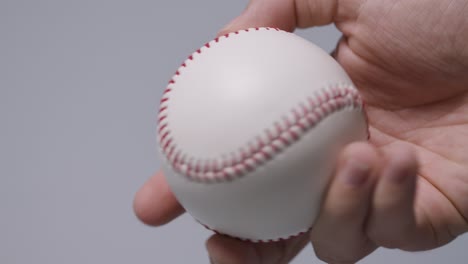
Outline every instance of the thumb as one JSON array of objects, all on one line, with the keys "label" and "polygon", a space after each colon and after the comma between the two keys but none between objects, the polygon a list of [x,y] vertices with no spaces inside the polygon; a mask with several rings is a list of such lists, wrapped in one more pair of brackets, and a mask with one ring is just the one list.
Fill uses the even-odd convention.
[{"label": "thumb", "polygon": [[338,8],[338,0],[251,0],[247,7],[241,15],[232,21],[220,31],[219,35],[243,29],[254,27],[273,27],[288,31],[292,31],[296,28],[301,28],[324,25],[334,22]]}]

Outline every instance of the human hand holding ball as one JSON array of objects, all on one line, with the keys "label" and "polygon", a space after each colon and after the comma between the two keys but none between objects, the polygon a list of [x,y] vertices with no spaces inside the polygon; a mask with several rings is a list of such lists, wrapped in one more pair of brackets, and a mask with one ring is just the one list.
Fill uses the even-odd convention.
[{"label": "human hand holding ball", "polygon": [[[135,209],[138,216],[148,224],[161,225],[184,212],[177,200],[201,223],[224,234],[250,240],[276,240],[293,236],[313,226],[312,231],[289,239],[266,243],[254,243],[217,235],[208,240],[208,248],[213,261],[219,263],[286,263],[311,240],[319,258],[330,263],[354,263],[380,246],[412,250],[425,250],[446,244],[467,230],[467,202],[464,198],[468,192],[466,181],[468,159],[462,155],[468,141],[460,129],[466,126],[467,79],[466,74],[468,57],[461,44],[468,39],[466,23],[459,23],[464,30],[458,32],[451,50],[433,49],[423,53],[417,43],[438,43],[449,38],[437,39],[437,28],[429,27],[424,34],[409,34],[406,42],[395,42],[387,32],[396,32],[405,37],[422,16],[413,16],[398,28],[399,14],[409,10],[438,11],[445,1],[438,1],[430,5],[414,1],[397,2],[385,17],[390,23],[374,23],[386,9],[386,3],[367,2],[363,6],[356,1],[343,2],[327,1],[320,5],[301,5],[306,2],[317,3],[321,1],[256,1],[252,3],[244,14],[227,27],[226,32],[240,32],[196,52],[172,81],[162,106],[159,136],[167,183],[161,173],[149,180],[136,196]],[[268,86],[259,79],[248,79],[248,83],[264,84],[246,87],[243,76],[252,76],[252,68],[225,71],[203,60],[216,47],[242,39],[242,29],[269,26],[290,30],[294,28],[329,23],[333,19],[344,35],[334,55],[350,77],[342,72],[329,77],[326,68],[307,66],[309,75],[294,82],[309,81],[307,88],[284,89],[280,74],[268,75]],[[261,56],[262,60],[238,54],[230,57],[214,56],[211,61],[222,60],[237,61],[251,58],[250,67],[257,61],[268,64],[268,71],[277,69],[270,56]],[[353,87],[353,82],[365,101],[370,135],[370,143],[347,143],[367,137],[361,100]],[[192,78],[190,74],[201,65],[199,77],[211,71],[223,74],[214,80]],[[210,94],[193,110],[180,106],[201,96],[200,91]],[[272,41],[261,50],[267,52],[278,48]],[[331,79],[329,84],[316,85],[317,77]],[[258,100],[260,95],[267,94],[266,87],[272,89],[267,100]],[[205,84],[191,90],[184,82]],[[338,142],[342,135],[353,135],[334,146],[329,142]],[[290,211],[275,211],[267,202]],[[457,8],[451,9],[451,20],[457,19]],[[326,123],[339,124],[339,129],[329,129]],[[223,79],[232,79],[227,86],[219,85]],[[250,221],[254,215],[265,216],[259,221]],[[292,74],[298,74],[290,63],[286,63]],[[288,33],[260,29],[262,33]],[[221,118],[227,109],[232,109],[227,118]],[[323,153],[323,161],[316,157],[317,153]],[[316,172],[301,176],[300,171]],[[243,106],[238,109],[232,106],[241,102]],[[336,135],[322,131],[340,131]],[[269,14],[261,13],[267,5]],[[320,111],[324,114],[309,118]],[[218,140],[219,136],[233,140]],[[317,174],[317,168],[327,168]],[[229,201],[241,201],[240,206]],[[387,24],[386,31],[378,28]],[[309,52],[301,52],[305,58]]]}]

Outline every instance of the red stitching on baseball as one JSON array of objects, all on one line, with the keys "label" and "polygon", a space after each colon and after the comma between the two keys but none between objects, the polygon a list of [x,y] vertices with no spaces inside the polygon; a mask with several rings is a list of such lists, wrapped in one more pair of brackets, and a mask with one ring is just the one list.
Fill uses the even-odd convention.
[{"label": "red stitching on baseball", "polygon": [[268,159],[271,159],[272,157],[268,152],[261,150],[258,152]]},{"label": "red stitching on baseball", "polygon": [[174,151],[175,151],[175,146],[173,145],[170,149],[168,153],[168,156],[172,156]]},{"label": "red stitching on baseball", "polygon": [[291,129],[290,132],[290,133],[293,138],[293,140],[297,141],[299,139],[299,135],[295,131]]},{"label": "red stitching on baseball", "polygon": [[232,238],[239,240],[244,241],[255,243],[269,243],[282,241],[291,239],[305,234],[310,232],[312,229],[312,227],[307,229],[307,230],[299,232],[295,234],[282,237],[280,237],[272,239],[258,239],[260,240],[248,239],[239,237],[226,234],[219,231],[204,224],[200,221],[196,219],[195,219],[197,222],[207,229],[219,235],[220,235]]},{"label": "red stitching on baseball", "polygon": [[167,131],[162,135],[161,140],[162,141],[164,141],[167,137],[168,135],[169,137],[170,131]]},{"label": "red stitching on baseball", "polygon": [[170,139],[164,144],[163,149],[166,153],[167,149],[171,143],[172,141],[172,139]]},{"label": "red stitching on baseball", "polygon": [[[243,176],[245,172],[237,168],[238,165],[245,166],[248,164],[247,160],[252,159],[258,165],[263,164],[265,161],[270,160],[280,151],[277,146],[273,144],[275,140],[279,140],[283,145],[287,146],[300,139],[301,135],[293,129],[302,128],[306,128],[300,122],[303,118],[309,122],[311,127],[315,126],[326,116],[346,107],[352,102],[351,106],[355,106],[354,96],[352,101],[346,101],[345,99],[350,97],[355,91],[348,89],[341,94],[333,97],[329,94],[319,99],[320,103],[300,119],[292,121],[287,118],[283,118],[284,125],[285,123],[287,128],[280,128],[278,124],[276,126],[280,135],[268,142],[264,142],[261,137],[256,137],[255,145],[251,146],[249,153],[240,155],[242,160],[238,161],[233,157],[223,159],[222,167],[215,170],[199,173],[198,169],[194,170],[190,164],[187,165],[187,170],[183,173],[192,180],[199,181],[204,181],[211,182],[215,177],[208,177],[207,173],[218,175],[220,171],[225,180],[232,180],[235,178]],[[171,161],[173,168],[179,168],[178,164],[173,160]],[[266,147],[270,147],[275,153],[270,153],[264,150]],[[168,135],[164,134],[160,142],[164,142]],[[230,170],[234,172],[234,176],[226,172]],[[168,142],[166,142],[164,149],[168,147]],[[216,181],[224,180],[218,178]],[[305,132],[310,129],[303,129]],[[356,106],[361,107],[358,103]],[[327,102],[325,98],[329,99]]]},{"label": "red stitching on baseball", "polygon": [[180,155],[180,151],[179,151],[175,154],[174,161],[174,162],[178,164],[179,162]]},{"label": "red stitching on baseball", "polygon": [[302,131],[306,131],[307,129],[306,125],[300,122],[297,122],[296,124]]},{"label": "red stitching on baseball", "polygon": [[[217,159],[207,160],[201,160],[194,157],[189,157],[179,149],[170,136],[171,131],[167,122],[167,118],[169,95],[173,88],[170,86],[176,83],[176,79],[169,80],[169,87],[164,91],[164,95],[161,101],[158,133],[160,134],[159,140],[164,154],[174,169],[191,180],[205,182],[217,182],[230,181],[239,178],[273,158],[287,147],[298,140],[315,126],[324,118],[333,113],[349,107],[359,109],[363,107],[362,102],[357,91],[349,85],[344,84],[331,86],[316,93],[310,97],[304,98],[305,102],[301,102],[286,115],[282,117],[269,128],[265,129],[261,135],[254,138],[243,147],[239,148],[237,152],[225,155]],[[251,30],[271,30],[282,31],[277,28],[255,28],[242,30],[247,33]],[[207,49],[211,48],[213,43],[217,43],[222,39],[218,37],[204,45]],[[239,31],[223,35],[227,39],[231,34],[239,35]],[[176,71],[175,76],[181,75],[180,69]],[[201,54],[204,50],[198,49],[195,53]],[[193,54],[188,57],[189,60],[194,60]],[[187,67],[185,61],[180,67]]]},{"label": "red stitching on baseball", "polygon": [[161,116],[159,119],[159,121],[160,123],[168,117],[166,116]]},{"label": "red stitching on baseball", "polygon": [[160,127],[158,130],[158,133],[161,134],[163,130],[167,127],[168,124],[164,124],[161,126]]}]

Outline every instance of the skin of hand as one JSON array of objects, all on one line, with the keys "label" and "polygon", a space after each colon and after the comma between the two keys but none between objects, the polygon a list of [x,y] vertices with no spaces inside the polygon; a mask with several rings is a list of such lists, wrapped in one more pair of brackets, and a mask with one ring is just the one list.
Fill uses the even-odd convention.
[{"label": "skin of hand", "polygon": [[[335,175],[324,198],[320,214],[310,234],[279,242],[255,244],[215,235],[206,242],[212,263],[231,264],[259,263],[278,264],[287,263],[310,242],[319,258],[327,263],[338,264],[355,263],[379,247],[394,248],[410,251],[428,250],[445,245],[468,230],[468,44],[468,0],[454,0],[252,0],[245,11],[222,30],[219,35],[244,28],[267,26],[292,31],[296,28],[304,28],[334,23],[343,35],[333,55],[351,77],[365,100],[371,136],[369,142],[352,144],[346,147],[341,154]],[[167,223],[184,212],[169,189],[162,174],[158,173],[148,181],[136,195],[134,205],[135,214],[146,224],[157,226]]]}]

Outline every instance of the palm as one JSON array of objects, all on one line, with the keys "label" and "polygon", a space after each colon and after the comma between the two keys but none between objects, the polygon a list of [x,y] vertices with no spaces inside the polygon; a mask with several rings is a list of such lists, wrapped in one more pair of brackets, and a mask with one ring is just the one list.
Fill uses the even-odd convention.
[{"label": "palm", "polygon": [[[358,19],[348,22],[336,23],[345,36],[338,49],[337,59],[349,73],[359,88],[367,104],[371,138],[371,142],[384,151],[402,142],[412,145],[415,149],[421,162],[415,208],[418,224],[429,226],[432,233],[433,241],[423,247],[435,247],[448,242],[466,230],[468,214],[468,156],[465,151],[468,147],[468,70],[468,65],[462,63],[461,56],[466,56],[467,52],[463,45],[457,42],[459,34],[467,34],[468,22],[463,15],[458,17],[455,13],[468,11],[468,5],[458,1],[434,1],[433,5],[424,4],[425,9],[418,7],[420,1],[387,1],[383,4],[376,1],[367,1],[362,7]],[[454,20],[446,19],[441,23],[432,25],[424,22],[426,15],[450,15]],[[451,44],[452,49],[441,48]],[[421,33],[415,37],[417,29]]]},{"label": "palm", "polygon": [[[416,108],[406,108],[396,111],[388,111],[384,109],[375,107],[369,107],[369,120],[371,127],[371,142],[383,149],[392,147],[396,142],[405,142],[414,146],[420,159],[421,165],[418,184],[419,184],[418,195],[416,199],[416,208],[417,218],[421,224],[430,225],[435,233],[433,237],[433,247],[449,242],[457,235],[466,231],[466,218],[468,214],[468,167],[464,164],[468,164],[468,156],[462,152],[468,148],[468,120],[464,117],[468,112],[461,109],[458,101],[466,101],[467,97],[459,98],[429,106]],[[457,114],[461,118],[456,118]]]}]

